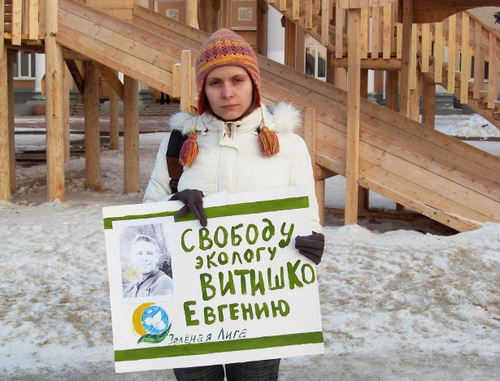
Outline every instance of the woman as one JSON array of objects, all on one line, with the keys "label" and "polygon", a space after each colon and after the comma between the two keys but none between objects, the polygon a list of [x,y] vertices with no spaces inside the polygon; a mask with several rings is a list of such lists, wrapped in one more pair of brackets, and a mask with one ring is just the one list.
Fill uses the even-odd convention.
[{"label": "woman", "polygon": [[[312,228],[316,233],[304,237],[296,236],[296,246],[299,252],[318,264],[323,253],[324,237],[321,232],[310,156],[304,141],[292,131],[300,125],[300,113],[292,106],[283,102],[269,108],[261,104],[260,75],[255,53],[251,47],[242,37],[227,29],[219,29],[202,46],[196,62],[196,78],[199,91],[197,116],[179,112],[171,118],[172,136],[161,143],[155,166],[144,198],[145,202],[180,200],[186,205],[178,212],[182,216],[191,210],[204,226],[208,223],[203,208],[203,195],[226,191],[230,193],[302,185],[308,189]],[[272,380],[278,377],[279,359],[225,365],[227,380]],[[224,367],[218,365],[193,368],[173,369],[178,380],[224,380]],[[185,136],[190,135],[181,147],[178,160],[184,167],[179,168],[174,160],[180,133]]]},{"label": "woman", "polygon": [[131,246],[130,253],[130,258],[131,262],[138,274],[139,280],[125,288],[124,293],[124,298],[135,297],[144,297],[156,295],[164,295],[173,293],[173,282],[171,278],[163,272],[157,269],[157,267],[160,257],[158,248],[154,239],[146,235],[138,235]]}]

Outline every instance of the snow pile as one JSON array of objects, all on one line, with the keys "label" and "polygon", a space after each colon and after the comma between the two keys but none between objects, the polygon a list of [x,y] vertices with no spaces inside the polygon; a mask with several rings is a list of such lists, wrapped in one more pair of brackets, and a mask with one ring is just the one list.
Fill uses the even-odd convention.
[{"label": "snow pile", "polygon": [[[448,237],[403,230],[378,233],[359,226],[324,228],[327,244],[323,262],[318,266],[326,355],[283,359],[280,374],[281,380],[384,379],[471,379],[492,380],[500,379],[500,224],[489,224],[481,229]],[[0,202],[0,236],[1,248],[0,277],[0,378],[26,380],[172,380],[171,370],[115,375],[114,370],[105,246],[101,210],[102,206],[141,203],[142,193],[123,195],[123,151],[104,151],[101,157],[103,191],[93,192],[84,188],[84,159],[73,159],[67,165],[67,202],[45,202],[45,166],[17,169],[18,190],[11,202]],[[141,135],[141,191],[147,185],[159,143],[164,134]]]},{"label": "snow pile", "polygon": [[483,138],[500,138],[500,129],[499,129],[479,115],[475,114],[468,120],[462,121],[455,124],[450,124],[447,126],[436,127],[439,131],[452,136],[463,137],[472,138],[470,137]]}]

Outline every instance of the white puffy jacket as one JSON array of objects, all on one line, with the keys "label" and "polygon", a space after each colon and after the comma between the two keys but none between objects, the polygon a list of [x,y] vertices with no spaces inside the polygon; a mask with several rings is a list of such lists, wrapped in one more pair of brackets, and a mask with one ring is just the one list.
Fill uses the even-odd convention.
[{"label": "white puffy jacket", "polygon": [[[304,185],[308,191],[313,232],[321,232],[311,159],[305,143],[302,138],[293,132],[301,123],[300,111],[288,103],[281,102],[270,108],[263,107],[265,123],[267,127],[277,133],[280,147],[279,153],[271,157],[263,157],[259,148],[257,128],[262,124],[261,110],[257,109],[240,121],[232,122],[224,122],[206,113],[199,117],[186,113],[177,113],[170,118],[171,127],[187,134],[192,131],[196,125],[198,149],[198,155],[191,167],[185,167],[178,184],[178,191],[186,189],[199,189],[206,195],[226,191],[232,193]],[[171,197],[170,181],[166,158],[169,135],[161,143],[152,175],[144,196],[144,202],[166,201]]]}]

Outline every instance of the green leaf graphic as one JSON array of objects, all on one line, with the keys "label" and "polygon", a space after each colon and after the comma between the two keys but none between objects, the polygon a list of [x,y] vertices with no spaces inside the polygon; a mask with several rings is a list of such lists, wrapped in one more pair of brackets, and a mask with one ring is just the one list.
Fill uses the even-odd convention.
[{"label": "green leaf graphic", "polygon": [[167,336],[171,328],[171,324],[170,324],[166,331],[160,334],[147,334],[143,336],[138,340],[137,344],[142,343],[154,343],[154,344],[162,342]]}]

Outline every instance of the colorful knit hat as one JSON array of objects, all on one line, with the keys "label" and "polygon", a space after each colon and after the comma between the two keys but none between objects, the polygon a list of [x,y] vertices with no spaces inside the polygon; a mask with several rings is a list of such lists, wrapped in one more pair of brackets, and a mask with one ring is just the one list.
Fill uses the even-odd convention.
[{"label": "colorful knit hat", "polygon": [[261,79],[255,52],[245,39],[236,33],[224,28],[214,32],[200,48],[200,53],[196,62],[196,80],[199,91],[198,100],[198,115],[202,115],[205,110],[203,104],[205,81],[209,73],[214,69],[218,67],[230,65],[240,66],[247,71],[254,85],[256,100],[256,106],[260,108],[260,101],[261,97],[260,90],[260,85]]}]

